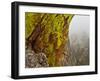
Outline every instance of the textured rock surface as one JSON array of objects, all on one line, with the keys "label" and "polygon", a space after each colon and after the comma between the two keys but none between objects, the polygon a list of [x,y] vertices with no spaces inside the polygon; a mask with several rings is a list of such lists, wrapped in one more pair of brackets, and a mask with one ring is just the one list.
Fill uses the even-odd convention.
[{"label": "textured rock surface", "polygon": [[[74,15],[72,14],[60,14],[44,13],[38,13],[26,12],[25,14],[26,22],[25,20],[26,24],[25,27],[26,33],[25,31],[26,37],[25,36],[27,43],[28,47],[32,48],[32,51],[33,49],[35,53],[45,53],[48,61],[47,61],[50,67],[57,66],[62,66],[62,63],[64,59],[64,48],[67,43],[68,45],[69,35],[68,37],[69,29],[69,25]],[[68,51],[67,54],[70,52],[67,50]]]},{"label": "textured rock surface", "polygon": [[25,62],[26,66],[26,68],[40,67],[45,67],[49,66],[47,62],[47,58],[45,54],[43,53],[36,53],[32,50],[30,49],[26,49],[26,53],[25,60],[26,64]]}]

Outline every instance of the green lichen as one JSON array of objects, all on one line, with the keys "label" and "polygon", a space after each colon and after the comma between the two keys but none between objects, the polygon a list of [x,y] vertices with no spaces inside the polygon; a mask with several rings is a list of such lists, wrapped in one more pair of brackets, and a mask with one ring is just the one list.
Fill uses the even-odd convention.
[{"label": "green lichen", "polygon": [[[26,12],[25,15],[25,38],[27,39],[38,26],[37,25],[40,24],[39,26],[41,26],[41,32],[37,32],[39,37],[39,39],[37,36],[35,39],[36,43],[34,45],[35,49],[33,49],[37,51],[38,49],[38,53],[40,51],[44,52],[47,56],[48,58],[48,62],[50,66],[54,66],[57,65],[56,58],[59,58],[55,55],[57,55],[56,52],[57,49],[59,53],[59,50],[62,50],[62,52],[64,48],[63,48],[65,43],[67,43],[69,28],[70,23],[74,15],[72,14],[54,14],[44,13],[40,13]],[[31,42],[34,40],[30,40]],[[40,37],[41,40],[39,40]]]}]

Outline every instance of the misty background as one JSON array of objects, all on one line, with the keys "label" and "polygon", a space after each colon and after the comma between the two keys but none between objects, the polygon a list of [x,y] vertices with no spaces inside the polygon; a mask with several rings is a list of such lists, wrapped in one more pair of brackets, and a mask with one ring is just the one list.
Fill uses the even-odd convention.
[{"label": "misty background", "polygon": [[88,15],[74,15],[74,16],[70,24],[69,31],[69,37],[70,43],[71,53],[71,57],[73,65],[89,65],[89,34],[90,20],[90,16]]}]

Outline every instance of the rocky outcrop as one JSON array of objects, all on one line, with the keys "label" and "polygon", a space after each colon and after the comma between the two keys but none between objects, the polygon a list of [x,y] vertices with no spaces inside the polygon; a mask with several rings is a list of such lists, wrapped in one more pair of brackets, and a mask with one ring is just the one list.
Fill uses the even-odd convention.
[{"label": "rocky outcrop", "polygon": [[42,53],[36,53],[32,50],[30,49],[26,49],[25,62],[26,62],[25,65],[26,63],[25,67],[28,68],[41,67],[48,67],[49,66],[47,62],[48,62],[47,59],[46,55],[45,54],[41,52]]}]

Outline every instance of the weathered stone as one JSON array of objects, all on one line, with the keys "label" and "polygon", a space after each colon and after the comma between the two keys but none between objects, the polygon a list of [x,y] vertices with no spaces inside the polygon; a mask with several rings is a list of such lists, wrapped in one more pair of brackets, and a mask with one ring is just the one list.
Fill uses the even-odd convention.
[{"label": "weathered stone", "polygon": [[45,67],[49,66],[47,62],[48,62],[47,59],[46,55],[43,53],[36,53],[32,50],[30,49],[26,49],[26,55],[24,56],[26,56],[25,60],[26,64],[25,62],[26,66],[26,68],[40,67]]}]

